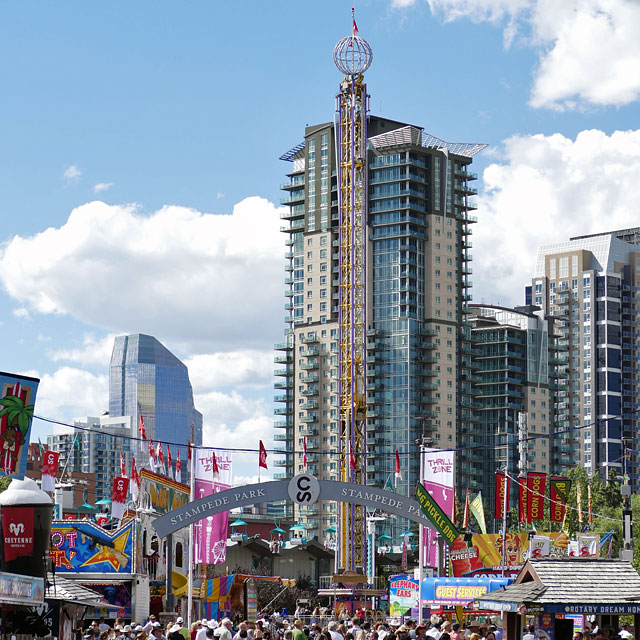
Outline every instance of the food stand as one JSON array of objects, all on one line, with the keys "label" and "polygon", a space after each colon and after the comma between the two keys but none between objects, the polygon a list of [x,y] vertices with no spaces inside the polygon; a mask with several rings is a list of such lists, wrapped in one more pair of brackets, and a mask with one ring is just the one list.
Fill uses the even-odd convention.
[{"label": "food stand", "polygon": [[476,600],[476,606],[486,610],[502,612],[506,615],[506,639],[518,640],[523,636],[525,618],[533,615],[536,637],[546,640],[571,640],[574,630],[574,620],[576,616],[594,616],[597,625],[618,627],[620,615],[633,615],[636,629],[640,628],[640,576],[629,562],[598,557],[533,558],[526,562],[512,585],[482,596]]}]

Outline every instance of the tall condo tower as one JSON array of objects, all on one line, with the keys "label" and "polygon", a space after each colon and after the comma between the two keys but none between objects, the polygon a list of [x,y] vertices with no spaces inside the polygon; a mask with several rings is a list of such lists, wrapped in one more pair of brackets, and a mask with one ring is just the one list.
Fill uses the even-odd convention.
[{"label": "tall condo tower", "polygon": [[[277,348],[275,441],[281,455],[275,459],[275,478],[287,478],[306,470],[321,479],[346,481],[381,487],[394,481],[394,451],[399,450],[403,477],[392,484],[399,495],[414,495],[419,475],[418,437],[430,438],[433,448],[486,444],[479,431],[469,307],[471,280],[471,232],[475,173],[469,171],[473,156],[484,148],[483,144],[445,142],[412,124],[369,114],[363,75],[371,63],[371,49],[355,30],[334,48],[334,61],[343,75],[332,121],[306,126],[303,140],[280,157],[290,163],[282,199],[285,241],[285,339]],[[296,507],[295,520],[306,529],[307,538],[317,537],[337,550],[337,569],[358,571],[366,566],[365,512],[357,506],[322,500],[313,505]],[[459,491],[487,489],[486,461],[474,448],[459,453],[456,462],[456,483]],[[389,519],[378,525],[378,534],[389,533],[398,545],[409,523]]]},{"label": "tall condo tower", "polygon": [[[366,302],[366,185],[367,97],[363,74],[372,62],[372,51],[368,43],[358,35],[354,19],[352,35],[341,40],[334,49],[334,60],[337,67],[345,76],[337,96],[336,130],[337,144],[339,231],[339,428],[339,460],[341,481],[366,484],[366,331],[367,325]],[[337,568],[352,570],[364,567],[365,551],[366,514],[364,507],[344,502],[339,506]]]}]

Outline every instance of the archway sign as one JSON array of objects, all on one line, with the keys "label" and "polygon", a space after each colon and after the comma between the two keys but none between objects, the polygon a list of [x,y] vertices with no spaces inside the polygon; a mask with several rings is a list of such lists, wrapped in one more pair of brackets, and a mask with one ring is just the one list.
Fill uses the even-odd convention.
[{"label": "archway sign", "polygon": [[288,499],[301,506],[315,504],[319,499],[340,502],[348,502],[379,510],[405,518],[434,530],[434,525],[424,515],[417,500],[378,488],[335,481],[319,480],[312,475],[304,473],[289,479],[254,484],[236,487],[197,499],[159,517],[152,523],[158,535],[162,538],[202,519],[235,508],[267,502],[274,502]]}]

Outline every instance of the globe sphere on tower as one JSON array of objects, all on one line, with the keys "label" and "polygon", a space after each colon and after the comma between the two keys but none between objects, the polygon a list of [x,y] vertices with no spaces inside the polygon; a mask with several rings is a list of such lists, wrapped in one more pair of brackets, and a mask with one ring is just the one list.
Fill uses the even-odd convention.
[{"label": "globe sphere on tower", "polygon": [[355,76],[365,72],[370,67],[373,56],[371,47],[367,41],[358,35],[352,35],[344,38],[335,45],[333,56],[334,62],[340,71],[346,75]]}]

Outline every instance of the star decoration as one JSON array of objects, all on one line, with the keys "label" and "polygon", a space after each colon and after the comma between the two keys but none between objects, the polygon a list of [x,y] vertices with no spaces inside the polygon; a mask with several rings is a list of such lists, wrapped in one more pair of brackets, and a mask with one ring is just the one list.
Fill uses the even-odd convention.
[{"label": "star decoration", "polygon": [[114,540],[114,547],[112,548],[97,543],[96,546],[98,550],[95,554],[80,566],[89,566],[107,562],[111,564],[115,571],[119,571],[120,567],[128,564],[130,558],[125,554],[125,549],[131,530],[132,529],[128,528]]}]

